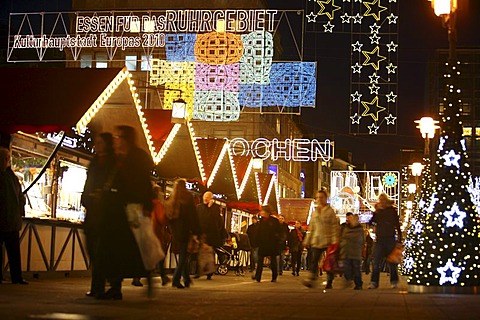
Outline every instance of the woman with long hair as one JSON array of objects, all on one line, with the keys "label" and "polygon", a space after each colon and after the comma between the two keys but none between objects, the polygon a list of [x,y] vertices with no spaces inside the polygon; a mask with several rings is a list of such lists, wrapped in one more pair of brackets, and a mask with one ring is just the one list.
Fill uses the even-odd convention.
[{"label": "woman with long hair", "polygon": [[90,258],[91,271],[92,277],[90,290],[85,294],[88,296],[96,296],[104,292],[105,280],[99,273],[98,266],[98,252],[99,238],[101,230],[101,222],[104,211],[104,206],[102,205],[103,197],[103,193],[109,176],[114,167],[115,161],[115,157],[113,147],[113,137],[111,133],[104,132],[99,134],[94,140],[94,146],[95,154],[89,165],[87,173],[87,177],[81,199],[83,205],[86,209],[86,214],[84,224],[84,230],[86,237],[87,250]]},{"label": "woman with long hair", "polygon": [[[173,239],[172,240],[178,251],[178,258],[177,265],[174,272],[172,282],[172,286],[182,289],[190,287],[191,282],[188,267],[188,244],[190,237],[193,237],[196,241],[201,232],[199,226],[199,222],[193,197],[186,188],[186,181],[182,179],[178,179],[175,183],[171,195],[165,202],[166,215],[168,219]],[[179,281],[183,277],[183,286]]]}]

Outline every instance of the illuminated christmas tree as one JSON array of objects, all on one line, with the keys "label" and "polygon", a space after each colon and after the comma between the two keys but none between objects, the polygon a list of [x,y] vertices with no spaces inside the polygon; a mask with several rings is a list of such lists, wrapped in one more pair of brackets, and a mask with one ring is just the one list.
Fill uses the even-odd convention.
[{"label": "illuminated christmas tree", "polygon": [[468,190],[470,174],[465,140],[462,136],[462,122],[460,116],[462,112],[461,90],[456,86],[460,73],[458,68],[460,64],[449,61],[445,74],[446,96],[443,102],[442,128],[436,158],[433,192],[429,199],[421,199],[427,203],[418,218],[418,244],[416,244],[416,252],[413,256],[412,267],[408,280],[410,291],[469,292],[472,288],[480,285],[480,260],[479,256],[480,242],[477,215]]}]

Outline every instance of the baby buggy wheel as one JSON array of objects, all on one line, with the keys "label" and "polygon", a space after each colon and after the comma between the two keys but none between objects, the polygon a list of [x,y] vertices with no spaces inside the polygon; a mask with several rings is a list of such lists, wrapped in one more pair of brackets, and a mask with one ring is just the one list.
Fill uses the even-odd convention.
[{"label": "baby buggy wheel", "polygon": [[220,275],[226,275],[228,272],[228,266],[225,264],[220,264],[217,269],[217,273]]}]

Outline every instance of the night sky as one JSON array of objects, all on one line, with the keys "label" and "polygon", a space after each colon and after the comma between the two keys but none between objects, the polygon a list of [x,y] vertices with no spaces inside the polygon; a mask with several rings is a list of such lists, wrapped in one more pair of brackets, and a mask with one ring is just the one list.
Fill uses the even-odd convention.
[{"label": "night sky", "polygon": [[[447,30],[442,27],[441,19],[435,16],[428,0],[397,0],[400,5],[399,20],[399,55],[398,72],[399,78],[397,135],[382,136],[364,135],[349,135],[350,63],[350,34],[324,34],[304,33],[304,61],[317,61],[317,105],[315,109],[304,108],[302,112],[301,123],[312,135],[321,138],[333,138],[337,149],[345,149],[353,152],[353,162],[362,170],[365,163],[368,170],[399,170],[401,149],[423,149],[423,141],[413,121],[427,115],[435,118],[435,114],[428,114],[429,107],[426,97],[427,89],[427,60],[437,48],[448,49]],[[480,0],[459,0],[460,5],[466,3],[467,7],[461,8],[458,15],[458,48],[480,48]],[[4,0],[0,2],[0,20],[4,26],[8,20],[8,12],[70,11],[69,1],[61,0],[26,0],[22,1]],[[306,1],[267,0],[269,7],[277,9],[303,9]],[[291,43],[286,40],[282,44],[284,48],[284,59],[296,59]]]},{"label": "night sky", "polygon": [[[422,150],[424,143],[414,121],[424,116],[431,116],[439,120],[438,116],[431,114],[427,99],[427,79],[428,57],[433,55],[436,49],[448,49],[447,30],[442,27],[441,19],[435,15],[428,0],[397,0],[400,5],[399,19],[398,96],[398,120],[397,135],[360,135],[354,136],[349,134],[350,64],[350,34],[305,34],[305,61],[317,61],[317,105],[315,109],[303,108],[301,121],[305,127],[319,137],[333,137],[337,149],[347,149],[353,153],[353,160],[358,169],[363,169],[365,163],[368,170],[398,170],[401,163],[409,160],[401,159],[401,149]],[[458,13],[457,23],[458,37],[458,48],[480,48],[480,37],[477,33],[480,29],[480,1],[476,0],[465,1],[459,0],[460,5],[467,4]],[[269,0],[269,6],[281,9],[299,9],[290,1],[280,1]]]}]

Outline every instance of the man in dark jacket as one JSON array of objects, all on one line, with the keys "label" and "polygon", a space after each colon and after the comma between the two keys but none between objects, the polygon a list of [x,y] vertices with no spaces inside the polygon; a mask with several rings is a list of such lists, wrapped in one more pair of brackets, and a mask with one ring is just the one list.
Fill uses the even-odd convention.
[{"label": "man in dark jacket", "polygon": [[[19,235],[22,224],[22,216],[24,216],[25,197],[22,192],[20,184],[17,177],[10,167],[10,163],[11,157],[10,152],[7,148],[0,147],[0,252],[4,242],[6,249],[10,266],[10,270],[11,280],[13,284],[29,284],[22,278],[21,263],[21,259]],[[3,276],[2,272],[3,266],[3,255],[0,254],[0,283],[2,282]]]},{"label": "man in dark jacket", "polygon": [[[224,226],[223,218],[222,218],[219,205],[215,204],[213,200],[213,193],[210,191],[206,191],[203,195],[203,201],[197,207],[197,212],[201,230],[202,230],[202,237],[207,244],[215,249],[223,245],[224,241],[224,235],[226,234]],[[213,274],[207,274],[207,279],[210,280]]]},{"label": "man in dark jacket", "polygon": [[[387,195],[383,193],[379,195],[379,200],[376,206],[376,210],[374,213],[370,223],[375,225],[376,235],[375,245],[373,251],[373,265],[371,278],[371,282],[368,288],[370,289],[374,289],[378,288],[379,282],[379,277],[381,266],[384,260],[394,249],[397,244],[402,242],[402,236],[397,209],[393,207],[392,202]],[[390,271],[390,282],[392,288],[398,288],[398,276],[397,265],[395,264],[388,263]]]},{"label": "man in dark jacket", "polygon": [[279,254],[279,242],[281,238],[281,230],[279,220],[271,216],[270,212],[266,210],[260,210],[261,221],[258,223],[257,234],[257,239],[259,247],[258,259],[258,264],[255,275],[251,278],[260,283],[263,269],[263,261],[266,256],[270,256],[270,267],[272,271],[272,282],[276,282],[278,273],[277,261],[277,257]]}]

